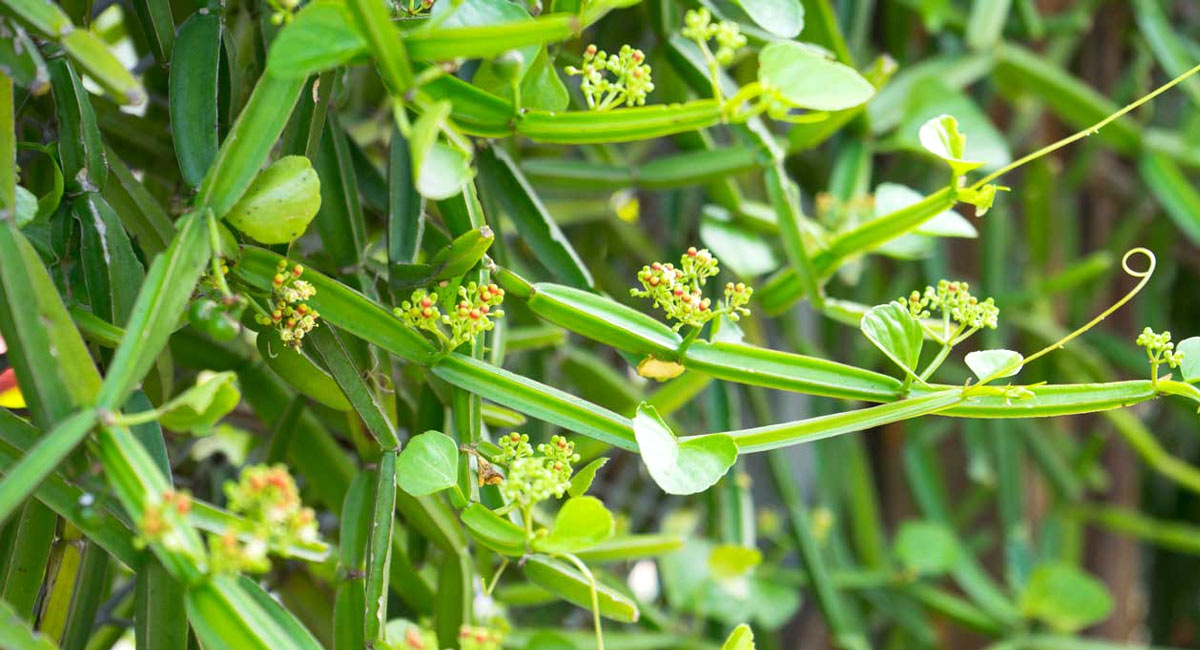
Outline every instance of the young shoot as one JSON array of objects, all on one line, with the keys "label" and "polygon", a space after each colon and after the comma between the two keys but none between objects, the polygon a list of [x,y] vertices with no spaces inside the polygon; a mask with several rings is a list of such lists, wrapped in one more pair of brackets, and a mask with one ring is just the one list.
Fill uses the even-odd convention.
[{"label": "young shoot", "polygon": [[[688,10],[685,15],[685,26],[681,31],[682,35],[696,43],[706,61],[715,98],[720,101],[722,97],[720,79],[720,69],[730,64],[740,49],[746,45],[746,37],[741,34],[739,25],[732,21],[722,21],[713,23],[710,11],[703,7],[697,10]],[[709,40],[715,40],[717,45],[715,54],[709,46]]]},{"label": "young shoot", "polygon": [[590,110],[599,111],[610,110],[623,104],[630,107],[644,105],[648,94],[654,90],[650,66],[645,63],[645,56],[643,52],[628,45],[622,46],[618,53],[611,55],[591,43],[584,51],[582,67],[568,66],[564,69],[569,76],[582,76],[581,88]]},{"label": "young shoot", "polygon": [[1141,334],[1136,338],[1136,345],[1145,348],[1151,367],[1151,381],[1157,384],[1159,377],[1159,366],[1165,364],[1170,368],[1177,368],[1183,363],[1184,353],[1179,351],[1175,351],[1175,345],[1172,341],[1172,336],[1170,332],[1155,333],[1150,327],[1145,327]]},{"label": "young shoot", "polygon": [[668,318],[675,321],[673,328],[677,331],[686,326],[694,327],[696,332],[714,317],[725,314],[734,322],[751,313],[747,306],[754,289],[742,283],[726,283],[724,291],[724,299],[714,306],[711,298],[704,297],[702,290],[708,279],[719,274],[719,261],[706,249],[690,247],[681,258],[679,268],[672,264],[656,262],[641,269],[637,276],[642,289],[632,288],[630,292],[632,296],[652,299],[655,307],[663,310]]},{"label": "young shoot", "polygon": [[506,292],[495,284],[480,285],[472,282],[458,288],[458,302],[444,314],[439,310],[439,294],[422,289],[414,291],[409,300],[403,302],[400,307],[394,309],[394,314],[410,327],[431,333],[442,345],[443,351],[448,353],[463,344],[474,340],[477,334],[494,329],[493,317],[503,317],[504,311],[497,309],[503,301]]}]

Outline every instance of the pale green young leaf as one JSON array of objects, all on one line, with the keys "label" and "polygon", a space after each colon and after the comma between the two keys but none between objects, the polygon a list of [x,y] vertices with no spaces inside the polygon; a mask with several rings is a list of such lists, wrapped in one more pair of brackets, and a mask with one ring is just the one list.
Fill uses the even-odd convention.
[{"label": "pale green young leaf", "polygon": [[[945,210],[915,228],[912,234],[939,237],[978,238],[978,232],[973,224],[954,210]],[[874,213],[876,217],[881,217],[914,205],[926,198],[914,189],[898,183],[886,182],[876,186],[874,197]]]},{"label": "pale green young leaf", "polygon": [[646,403],[641,403],[633,422],[634,432],[642,459],[655,482],[667,493],[683,495],[704,491],[716,483],[728,470],[737,458],[737,446],[730,436],[723,434],[712,434],[691,438],[680,443],[653,407]]},{"label": "pale green young leaf", "polygon": [[1113,599],[1104,583],[1073,565],[1061,561],[1037,567],[1031,575],[1022,595],[1020,603],[1022,612],[1027,616],[1042,621],[1057,631],[1067,633],[1074,632],[1105,619],[1112,612],[1114,605]]},{"label": "pale green young leaf", "polygon": [[952,116],[943,114],[931,119],[921,126],[919,132],[919,140],[924,148],[945,161],[950,166],[955,178],[980,167],[985,163],[981,161],[974,161],[965,159],[965,150],[966,136],[958,131],[958,121]]},{"label": "pale green young leaf", "polygon": [[1184,354],[1180,366],[1180,370],[1183,380],[1189,382],[1200,380],[1200,336],[1185,339],[1176,346],[1176,352]]},{"label": "pale green young leaf", "polygon": [[586,493],[591,486],[598,472],[608,461],[608,457],[600,457],[593,460],[577,471],[570,481],[570,485],[568,489],[568,494],[572,497],[578,497]]},{"label": "pale green young leaf", "polygon": [[793,41],[775,41],[764,47],[759,56],[759,80],[768,91],[773,93],[781,100],[793,107],[824,111],[842,110],[863,104],[874,95],[874,87],[855,70],[845,65],[828,59],[812,48]]},{"label": "pale green young leaf", "polygon": [[1011,377],[1019,373],[1022,368],[1023,357],[1020,353],[1010,350],[1000,349],[975,351],[967,354],[965,358],[965,363],[976,376],[980,379],[991,377],[993,373],[1005,369],[1004,373],[993,378]]},{"label": "pale green young leaf", "polygon": [[800,34],[804,25],[804,8],[799,0],[735,0],[757,25],[774,35],[786,39],[794,38]]},{"label": "pale green young leaf", "polygon": [[736,627],[722,645],[720,650],[756,650],[753,632],[749,625],[742,623]]},{"label": "pale green young leaf", "polygon": [[[463,185],[470,177],[470,161],[465,154],[439,141],[439,134],[452,108],[451,102],[439,101],[419,116],[412,126],[409,142],[413,164],[414,182],[419,194],[431,200],[444,200],[459,194]],[[399,106],[396,110],[405,110]]]},{"label": "pale green young leaf", "polygon": [[740,578],[745,576],[763,561],[762,553],[758,549],[735,544],[723,544],[713,547],[708,557],[708,566],[710,574],[719,579],[727,579]]},{"label": "pale green young leaf", "polygon": [[162,425],[170,430],[191,432],[208,430],[236,407],[241,397],[237,384],[237,374],[231,371],[215,373],[201,370],[194,385],[164,405],[159,420]]},{"label": "pale green young leaf", "polygon": [[873,307],[863,317],[860,323],[860,329],[866,337],[890,359],[910,374],[916,374],[916,367],[919,361],[924,335],[920,324],[903,305],[894,302]]},{"label": "pale green young leaf", "polygon": [[569,498],[557,513],[553,527],[548,535],[534,540],[533,547],[537,551],[549,554],[573,553],[586,550],[611,537],[614,533],[614,523],[612,514],[599,499],[589,496]]},{"label": "pale green young leaf", "polygon": [[893,550],[896,557],[905,568],[916,573],[926,575],[939,575],[951,570],[959,561],[961,550],[953,531],[943,524],[931,521],[906,521],[902,525],[895,539]]},{"label": "pale green young leaf", "polygon": [[400,488],[414,497],[428,495],[454,486],[457,480],[458,446],[452,438],[438,431],[428,431],[412,438],[400,453],[397,460],[397,480]]}]

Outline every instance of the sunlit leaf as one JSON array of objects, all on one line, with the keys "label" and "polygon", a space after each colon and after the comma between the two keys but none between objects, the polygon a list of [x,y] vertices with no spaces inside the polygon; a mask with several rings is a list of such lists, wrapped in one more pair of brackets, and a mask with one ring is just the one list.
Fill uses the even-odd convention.
[{"label": "sunlit leaf", "polygon": [[410,495],[422,496],[453,487],[457,482],[458,445],[452,438],[438,431],[428,431],[412,438],[397,457],[397,479],[399,487]]},{"label": "sunlit leaf", "polygon": [[655,482],[668,494],[691,494],[705,490],[717,482],[728,470],[737,458],[737,447],[732,438],[724,434],[712,434],[688,439],[682,442],[678,441],[653,407],[643,402],[638,409],[633,426],[642,459]]},{"label": "sunlit leaf", "polygon": [[1023,366],[1023,355],[1014,351],[1001,349],[976,351],[966,354],[965,363],[976,376],[982,380],[1001,370],[1005,371],[998,375],[994,378],[1010,377],[1019,373]]},{"label": "sunlit leaf", "polygon": [[568,498],[557,514],[552,528],[547,536],[535,539],[533,545],[535,550],[550,554],[574,553],[588,549],[612,536],[614,532],[613,515],[598,498],[587,496]]},{"label": "sunlit leaf", "polygon": [[775,41],[763,48],[759,55],[759,81],[767,88],[788,104],[795,107],[824,111],[835,111],[861,105],[874,95],[874,87],[854,69],[826,58],[817,51],[800,43],[789,41]]},{"label": "sunlit leaf", "polygon": [[965,157],[966,136],[959,132],[957,120],[952,115],[942,114],[927,121],[920,127],[918,135],[921,144],[925,149],[944,160],[951,168],[954,176],[960,176],[982,166],[985,162],[968,160]]},{"label": "sunlit leaf", "polygon": [[873,307],[863,317],[860,323],[860,329],[867,338],[889,358],[908,373],[915,374],[923,342],[924,334],[919,322],[911,314],[906,306],[894,302]]},{"label": "sunlit leaf", "polygon": [[736,0],[756,24],[776,36],[787,39],[793,38],[799,35],[804,25],[804,8],[799,0]]}]

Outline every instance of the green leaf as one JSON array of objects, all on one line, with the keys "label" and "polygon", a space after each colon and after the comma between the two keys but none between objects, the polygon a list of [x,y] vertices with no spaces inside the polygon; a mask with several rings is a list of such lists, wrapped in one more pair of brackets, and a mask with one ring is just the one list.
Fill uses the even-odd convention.
[{"label": "green leaf", "polygon": [[225,218],[240,231],[257,241],[268,244],[283,244],[292,242],[303,234],[321,207],[320,181],[308,158],[301,156],[284,156],[259,173],[243,195],[231,208]]},{"label": "green leaf", "polygon": [[654,481],[667,493],[683,495],[704,491],[716,483],[729,469],[737,459],[737,446],[729,435],[721,434],[712,434],[690,438],[680,443],[653,407],[643,402],[639,407],[633,423],[634,432],[642,459]]},{"label": "green leaf", "polygon": [[[523,66],[519,83],[521,107],[527,109],[554,111],[567,110],[569,103],[569,94],[565,85],[554,68],[544,48],[538,48],[533,62]],[[511,103],[515,98],[511,82],[504,79],[493,62],[487,61],[482,64],[472,79],[474,85]]]},{"label": "green leaf", "polygon": [[759,81],[782,100],[794,107],[825,111],[843,110],[862,104],[871,98],[875,91],[874,87],[855,70],[845,65],[825,58],[822,54],[808,46],[793,41],[775,41],[763,48],[759,55]]},{"label": "green leaf", "polygon": [[975,216],[980,217],[986,214],[993,205],[997,191],[1009,191],[1008,187],[1000,186],[993,184],[989,184],[977,189],[965,188],[959,190],[957,197],[958,200],[975,206]]},{"label": "green leaf", "polygon": [[792,39],[800,34],[804,25],[804,8],[799,0],[736,0],[737,4],[742,7],[756,24],[774,35],[786,39]]},{"label": "green leaf", "polygon": [[240,400],[240,393],[236,384],[237,374],[230,371],[216,373],[202,370],[197,377],[196,384],[171,400],[161,410],[160,423],[169,430],[179,431],[198,432],[207,430],[235,408]]},{"label": "green leaf", "polygon": [[953,531],[943,524],[931,521],[904,521],[896,537],[893,550],[898,560],[905,568],[918,574],[939,575],[951,570],[957,563],[962,552]]},{"label": "green leaf", "polygon": [[577,471],[570,481],[570,485],[568,489],[568,494],[572,497],[579,497],[585,494],[592,484],[599,469],[603,467],[608,461],[608,457],[600,457],[593,460]]},{"label": "green leaf", "polygon": [[571,553],[588,549],[611,537],[614,532],[613,515],[598,498],[588,496],[569,498],[557,513],[553,527],[548,535],[534,540],[533,547],[537,551],[553,555]]},{"label": "green leaf", "polygon": [[711,575],[719,579],[731,579],[745,577],[749,572],[762,563],[763,555],[758,549],[735,544],[723,544],[713,547],[708,557],[708,567]]},{"label": "green leaf", "polygon": [[469,157],[461,151],[437,141],[419,162],[416,186],[421,195],[432,200],[443,200],[459,194],[462,190],[462,185],[470,180],[472,175]]},{"label": "green leaf", "polygon": [[[523,569],[530,581],[563,599],[585,609],[591,609],[591,583],[576,569],[559,560],[543,555],[535,554],[527,557]],[[628,597],[600,582],[596,587],[600,615],[606,618],[627,623],[636,622],[640,616],[636,603]]]},{"label": "green leaf", "polygon": [[871,308],[862,318],[860,328],[864,335],[889,358],[908,373],[915,375],[924,337],[919,321],[911,315],[906,306],[893,302]]},{"label": "green leaf", "polygon": [[1019,373],[1023,366],[1023,355],[1014,351],[1001,349],[975,351],[967,354],[965,358],[965,363],[976,376],[980,379],[988,378],[998,371],[1006,370],[994,378],[1010,377]]},{"label": "green leaf", "polygon": [[66,419],[38,440],[13,466],[6,468],[3,478],[0,482],[0,522],[6,522],[10,516],[66,458],[86,437],[96,423],[97,416],[94,410],[84,410]]},{"label": "green leaf", "polygon": [[363,55],[367,50],[367,42],[351,23],[351,18],[343,2],[318,1],[305,6],[286,27],[281,30],[271,45],[266,66],[269,72],[281,78],[288,77],[303,78],[347,63]]},{"label": "green leaf", "polygon": [[684,540],[681,536],[650,534],[646,535],[617,535],[575,555],[584,562],[628,561],[628,560],[666,555],[680,550],[684,544]]},{"label": "green leaf", "polygon": [[36,219],[38,215],[38,199],[31,191],[19,185],[15,187],[15,204],[14,208],[15,222],[18,228],[22,228]]},{"label": "green leaf", "polygon": [[458,445],[452,438],[438,431],[428,431],[411,439],[401,452],[397,461],[398,482],[401,489],[413,496],[424,496],[452,487],[456,484],[456,477],[458,458]]},{"label": "green leaf", "polygon": [[527,550],[526,532],[520,527],[477,502],[469,505],[461,512],[461,518],[470,536],[484,546],[498,553],[514,557],[523,556]]},{"label": "green leaf", "polygon": [[[912,234],[941,237],[978,238],[978,232],[973,224],[952,208],[941,212],[917,226],[912,232]],[[874,213],[877,218],[894,213],[921,202],[925,197],[910,187],[896,183],[885,182],[877,186],[874,195]]]},{"label": "green leaf", "polygon": [[1060,632],[1071,633],[1106,619],[1113,609],[1113,599],[1104,583],[1071,564],[1057,562],[1040,566],[1032,573],[1021,597],[1021,610],[1026,616],[1040,620]]},{"label": "green leaf", "polygon": [[943,114],[931,119],[921,126],[919,132],[919,139],[921,144],[925,149],[944,160],[950,167],[955,177],[961,176],[984,165],[983,161],[973,161],[964,159],[966,136],[958,131],[958,121],[952,116]]},{"label": "green leaf", "polygon": [[749,625],[744,623],[737,626],[722,645],[720,650],[756,650],[753,632]]},{"label": "green leaf", "polygon": [[1184,381],[1190,382],[1200,379],[1200,337],[1191,337],[1179,342],[1176,348],[1176,352],[1184,354],[1180,367],[1181,374]]}]

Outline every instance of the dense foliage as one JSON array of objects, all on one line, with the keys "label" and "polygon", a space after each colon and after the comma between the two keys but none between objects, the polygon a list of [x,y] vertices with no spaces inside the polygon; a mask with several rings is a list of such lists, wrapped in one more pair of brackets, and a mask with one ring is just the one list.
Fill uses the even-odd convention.
[{"label": "dense foliage", "polygon": [[461,650],[607,648],[978,647],[1106,650],[1134,642],[1195,646],[1200,622],[1197,507],[1200,340],[1195,298],[1200,192],[1189,173],[1200,165],[1200,45],[1188,37],[1200,20],[1189,2],[764,0],[677,3],[669,0],[299,0],[104,3],[0,0],[0,350],[9,365],[0,380],[0,647],[25,649],[151,648]]}]

